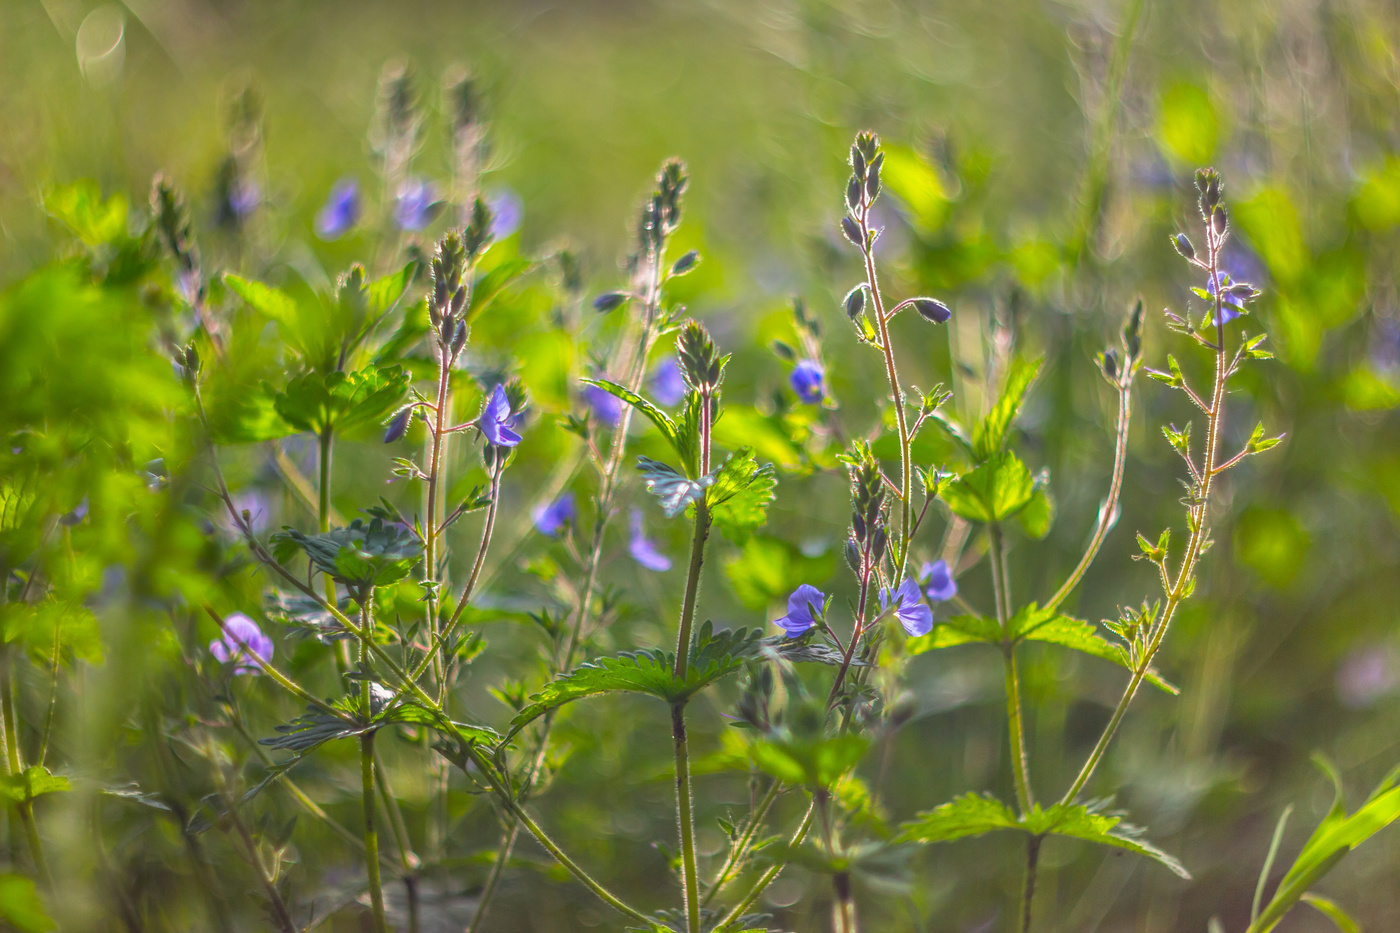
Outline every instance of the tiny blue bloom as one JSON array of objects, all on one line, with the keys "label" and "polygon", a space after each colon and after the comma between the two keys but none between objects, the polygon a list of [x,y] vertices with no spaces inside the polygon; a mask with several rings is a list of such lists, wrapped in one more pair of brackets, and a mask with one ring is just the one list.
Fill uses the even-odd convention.
[{"label": "tiny blue bloom", "polygon": [[635,561],[645,568],[657,572],[669,571],[672,565],[671,559],[659,551],[654,543],[645,536],[642,512],[634,508],[631,512],[631,535],[629,545],[629,553]]},{"label": "tiny blue bloom", "polygon": [[432,183],[420,178],[410,178],[401,185],[398,192],[395,207],[395,220],[399,227],[406,231],[418,231],[427,226],[432,219],[437,205],[436,193]]},{"label": "tiny blue bloom", "polygon": [[932,563],[924,563],[920,570],[918,580],[924,589],[924,593],[931,602],[937,602],[950,600],[957,594],[958,590],[956,583],[945,560],[941,559]]},{"label": "tiny blue bloom", "polygon": [[522,437],[513,430],[515,419],[511,412],[509,400],[502,385],[498,384],[484,406],[477,425],[489,443],[499,447],[514,447],[520,443]]},{"label": "tiny blue bloom", "polygon": [[273,657],[274,647],[272,640],[262,632],[256,622],[242,613],[232,613],[225,619],[223,635],[209,644],[209,652],[220,663],[235,663],[235,674],[260,673],[262,662],[268,661]]},{"label": "tiny blue bloom", "polygon": [[1221,309],[1221,318],[1223,323],[1228,323],[1240,317],[1244,307],[1244,303],[1242,299],[1231,294],[1227,289],[1232,284],[1228,273],[1221,271],[1207,281],[1207,291],[1211,296],[1215,296],[1218,288],[1222,290]]},{"label": "tiny blue bloom", "polygon": [[589,406],[598,420],[611,426],[616,426],[621,418],[622,404],[620,400],[606,390],[594,385],[586,385],[583,391],[584,400]]},{"label": "tiny blue bloom", "polygon": [[790,596],[787,603],[788,613],[774,622],[785,630],[789,638],[798,637],[816,625],[825,604],[825,595],[814,586],[802,583]]},{"label": "tiny blue bloom", "polygon": [[532,511],[532,521],[539,532],[550,537],[557,536],[565,524],[575,520],[576,512],[574,496],[571,491],[567,491],[551,503],[545,503],[538,506]]},{"label": "tiny blue bloom", "polygon": [[503,187],[493,191],[486,200],[492,216],[491,229],[492,238],[498,241],[507,238],[520,228],[523,218],[524,208],[522,199],[513,189]]},{"label": "tiny blue bloom", "polygon": [[323,240],[333,240],[339,238],[355,226],[359,219],[361,208],[360,194],[358,182],[355,178],[343,178],[336,182],[317,216],[315,224],[317,235]]},{"label": "tiny blue bloom", "polygon": [[246,218],[253,213],[261,203],[261,191],[256,182],[250,179],[241,179],[234,182],[228,193],[228,207],[234,216],[240,219]]},{"label": "tiny blue bloom", "polygon": [[75,507],[70,511],[62,515],[59,519],[59,524],[71,527],[79,524],[86,518],[89,513],[89,503],[88,496],[84,495]]},{"label": "tiny blue bloom", "polygon": [[813,360],[803,360],[796,365],[790,376],[790,385],[802,401],[809,404],[818,404],[825,398],[824,377],[824,370],[820,363]]},{"label": "tiny blue bloom", "polygon": [[676,405],[686,396],[687,386],[681,373],[677,360],[673,357],[669,357],[658,365],[651,375],[651,388],[653,397],[662,405],[668,407]]},{"label": "tiny blue bloom", "polygon": [[[895,601],[894,614],[909,635],[914,636],[926,635],[931,631],[933,624],[933,614],[931,608],[920,601],[922,595],[918,583],[912,579],[906,579],[892,595]],[[880,597],[882,612],[890,606],[891,594],[887,588],[881,592]]]}]

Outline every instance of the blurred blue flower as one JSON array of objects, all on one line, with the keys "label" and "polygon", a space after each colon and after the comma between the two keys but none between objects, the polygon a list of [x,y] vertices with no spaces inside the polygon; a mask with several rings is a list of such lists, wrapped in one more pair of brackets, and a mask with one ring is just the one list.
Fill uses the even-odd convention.
[{"label": "blurred blue flower", "polygon": [[931,602],[945,601],[953,598],[958,592],[956,583],[945,560],[941,559],[932,563],[924,563],[920,570],[918,579],[920,584],[924,589],[924,593]]},{"label": "blurred blue flower", "polygon": [[1373,337],[1370,355],[1372,364],[1378,370],[1385,373],[1400,371],[1400,324],[1393,320],[1384,318],[1378,321]]},{"label": "blurred blue flower", "polygon": [[817,620],[823,610],[826,597],[820,590],[810,584],[802,584],[791,594],[787,602],[788,613],[773,623],[783,628],[789,638],[798,637],[817,624]]},{"label": "blurred blue flower", "polygon": [[223,635],[209,644],[209,652],[220,663],[235,663],[235,674],[260,673],[262,662],[271,660],[274,652],[273,641],[262,632],[256,622],[242,613],[233,613],[225,618]]},{"label": "blurred blue flower", "polygon": [[892,598],[894,602],[894,613],[909,636],[921,636],[930,633],[933,623],[933,614],[931,608],[920,601],[922,595],[918,583],[913,579],[906,579],[892,595],[887,588],[881,591],[880,598],[882,612],[889,608]]},{"label": "blurred blue flower", "polygon": [[513,430],[515,419],[511,412],[510,402],[503,386],[498,383],[484,406],[477,425],[489,443],[499,447],[514,447],[520,443],[522,437]]},{"label": "blurred blue flower", "polygon": [[504,187],[493,190],[486,200],[492,216],[491,231],[493,240],[502,240],[510,236],[520,228],[523,219],[524,207],[522,199],[513,189]]},{"label": "blurred blue flower", "polygon": [[818,404],[825,398],[824,377],[824,370],[820,363],[813,360],[803,360],[796,365],[790,376],[790,386],[803,402],[811,404]]},{"label": "blurred blue flower", "polygon": [[652,395],[661,405],[669,407],[678,404],[685,396],[688,388],[681,373],[677,360],[673,357],[668,357],[660,363],[652,373],[650,378]]},{"label": "blurred blue flower", "polygon": [[604,389],[593,385],[588,385],[582,390],[584,399],[598,420],[611,426],[616,426],[621,418],[622,402],[616,397]]},{"label": "blurred blue flower", "polygon": [[634,508],[631,512],[631,535],[629,545],[629,553],[636,562],[647,569],[659,572],[668,571],[672,565],[671,559],[659,551],[654,543],[645,536],[642,511]]},{"label": "blurred blue flower", "polygon": [[1223,271],[1218,271],[1214,278],[1208,279],[1207,286],[1208,293],[1214,298],[1218,288],[1222,290],[1221,309],[1222,323],[1228,323],[1240,317],[1244,308],[1244,300],[1229,293],[1228,288],[1232,284],[1229,274]]},{"label": "blurred blue flower", "polygon": [[361,209],[360,191],[357,179],[346,177],[336,182],[316,218],[315,227],[318,237],[327,241],[337,239],[353,228],[358,221]]},{"label": "blurred blue flower", "polygon": [[407,231],[419,231],[430,223],[438,205],[435,189],[431,182],[420,178],[409,178],[401,185],[397,195],[395,207],[395,221],[401,229]]},{"label": "blurred blue flower", "polygon": [[545,503],[538,506],[532,511],[532,521],[539,532],[553,538],[559,534],[566,522],[574,522],[576,515],[574,493],[567,491],[551,503]]},{"label": "blurred blue flower", "polygon": [[81,523],[87,516],[89,512],[89,503],[88,496],[84,495],[76,506],[70,511],[62,515],[59,519],[60,524],[66,526],[74,526]]},{"label": "blurred blue flower", "polygon": [[1354,650],[1345,658],[1336,673],[1336,692],[1339,700],[1344,706],[1354,709],[1360,709],[1372,706],[1400,686],[1400,670],[1394,650],[1382,645],[1373,645]]},{"label": "blurred blue flower", "polygon": [[228,209],[234,217],[240,220],[245,219],[255,211],[261,202],[261,190],[255,181],[244,178],[236,181],[230,186],[227,197],[228,201]]}]

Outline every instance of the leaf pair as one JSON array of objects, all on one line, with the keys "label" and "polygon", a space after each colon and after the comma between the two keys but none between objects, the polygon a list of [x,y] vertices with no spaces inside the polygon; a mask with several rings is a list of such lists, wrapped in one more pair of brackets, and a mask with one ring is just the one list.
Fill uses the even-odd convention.
[{"label": "leaf pair", "polygon": [[399,525],[386,523],[376,516],[368,524],[357,518],[348,526],[320,534],[308,535],[289,527],[271,537],[277,560],[286,561],[298,549],[302,550],[315,567],[338,581],[361,591],[356,598],[360,602],[366,589],[396,582],[407,576],[422,553],[422,543],[412,531]]}]

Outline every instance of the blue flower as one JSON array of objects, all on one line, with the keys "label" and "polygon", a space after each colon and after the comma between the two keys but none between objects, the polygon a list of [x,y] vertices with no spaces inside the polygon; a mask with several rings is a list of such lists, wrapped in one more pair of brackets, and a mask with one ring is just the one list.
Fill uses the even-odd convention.
[{"label": "blue flower", "polygon": [[950,600],[957,594],[958,590],[956,583],[945,560],[941,559],[935,562],[923,564],[919,573],[918,580],[930,602],[937,602]]},{"label": "blue flower", "polygon": [[671,559],[659,551],[654,543],[645,536],[642,513],[639,509],[632,509],[631,514],[631,535],[629,545],[629,553],[635,561],[645,568],[657,572],[668,571],[672,565]]},{"label": "blue flower", "polygon": [[789,638],[798,637],[816,625],[825,604],[826,596],[814,586],[802,583],[790,596],[787,603],[788,614],[776,620],[774,624],[783,628]]},{"label": "blue flower", "polygon": [[341,178],[332,188],[325,203],[317,215],[315,227],[318,236],[323,240],[333,240],[339,238],[355,226],[359,219],[361,208],[360,194],[358,182],[355,178]]},{"label": "blue flower", "polygon": [[410,178],[401,185],[397,195],[395,207],[395,221],[401,229],[407,231],[419,231],[430,223],[436,211],[438,204],[434,187],[431,182],[418,178]]},{"label": "blue flower", "polygon": [[583,391],[584,400],[589,406],[598,420],[611,426],[616,426],[621,418],[622,404],[620,400],[606,390],[594,385],[586,385]]},{"label": "blue flower", "polygon": [[224,621],[224,631],[222,637],[211,642],[209,648],[211,655],[221,663],[235,663],[235,674],[260,673],[262,662],[271,660],[274,652],[273,641],[262,632],[256,622],[242,613],[232,613]]},{"label": "blue flower", "polygon": [[653,397],[663,406],[673,406],[680,402],[686,395],[688,388],[682,375],[677,360],[673,357],[669,357],[658,365],[651,375],[651,388]]},{"label": "blue flower", "polygon": [[539,505],[532,511],[532,521],[539,532],[550,537],[557,536],[565,524],[573,522],[577,516],[573,492],[567,491],[553,502]]},{"label": "blue flower", "polygon": [[503,386],[498,384],[484,406],[477,425],[489,443],[499,447],[514,447],[520,443],[522,437],[513,430],[515,419],[511,411],[510,402]]},{"label": "blue flower", "polygon": [[797,364],[790,376],[790,385],[803,402],[810,404],[819,404],[825,397],[824,370],[820,363],[813,360],[803,360]]},{"label": "blue flower", "polygon": [[1229,274],[1220,270],[1207,283],[1207,291],[1212,297],[1216,295],[1218,287],[1222,292],[1221,307],[1221,317],[1222,323],[1228,323],[1240,317],[1243,312],[1244,306],[1244,300],[1231,294],[1228,290],[1232,283]]},{"label": "blue flower", "polygon": [[524,212],[523,201],[513,189],[503,187],[493,191],[486,200],[492,216],[491,229],[492,239],[498,241],[507,238],[520,228]]},{"label": "blue flower", "polygon": [[[906,579],[893,594],[895,616],[910,636],[921,636],[929,633],[933,625],[933,614],[931,608],[920,601],[922,595],[918,583],[913,579]],[[880,598],[882,612],[889,608],[891,595],[887,589],[881,591]]]}]

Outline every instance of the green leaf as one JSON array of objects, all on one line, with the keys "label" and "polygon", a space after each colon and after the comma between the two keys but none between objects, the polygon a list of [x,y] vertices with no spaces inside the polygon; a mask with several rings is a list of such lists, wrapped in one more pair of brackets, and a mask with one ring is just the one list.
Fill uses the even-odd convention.
[{"label": "green leaf", "polygon": [[1169,89],[1162,97],[1157,124],[1157,134],[1165,150],[1183,165],[1200,166],[1208,163],[1215,153],[1219,135],[1219,121],[1216,110],[1206,90],[1193,84],[1179,84]]},{"label": "green leaf", "polygon": [[764,609],[776,601],[783,600],[801,583],[819,584],[831,576],[835,569],[835,556],[830,550],[809,558],[797,546],[768,535],[752,535],[740,551],[728,557],[724,563],[724,572],[743,606],[755,611]]},{"label": "green leaf", "polygon": [[929,843],[949,841],[976,836],[999,830],[1021,828],[1015,813],[1008,806],[988,795],[967,793],[922,814],[904,825],[898,839],[904,841]]},{"label": "green leaf", "polygon": [[972,615],[959,615],[937,623],[928,634],[908,639],[906,649],[912,656],[932,650],[966,644],[983,642],[993,644],[1000,643],[1003,635],[1001,627],[996,620]]},{"label": "green leaf", "polygon": [[849,733],[835,736],[776,736],[759,740],[751,747],[751,755],[755,764],[761,769],[784,783],[816,787],[830,787],[860,762],[869,747],[869,740],[863,735]]},{"label": "green leaf", "polygon": [[518,257],[504,260],[477,278],[472,286],[469,304],[464,318],[469,324],[477,318],[503,290],[531,269],[533,264],[527,260]]},{"label": "green leaf", "polygon": [[1309,892],[1301,895],[1301,900],[1309,904],[1329,918],[1337,928],[1340,933],[1361,933],[1359,925],[1340,906],[1330,899],[1313,893]]},{"label": "green leaf", "polygon": [[372,367],[356,372],[309,373],[291,380],[284,392],[278,393],[274,403],[276,410],[286,422],[298,430],[320,433],[331,428],[341,433],[351,433],[368,428],[377,428],[382,419],[400,405],[407,390],[410,374],[398,365],[379,368]]},{"label": "green leaf", "polygon": [[1068,805],[1056,804],[1044,811],[1037,804],[1023,822],[1024,828],[1033,833],[1064,836],[1128,850],[1155,860],[1184,879],[1189,879],[1190,875],[1177,859],[1140,838],[1143,830],[1138,827],[1122,822],[1121,816],[1102,811],[1103,802],[1086,805]]},{"label": "green leaf", "polygon": [[0,919],[21,933],[44,933],[56,929],[56,925],[48,915],[36,891],[34,881],[18,875],[0,875]]},{"label": "green leaf", "polygon": [[683,443],[678,425],[672,418],[653,403],[623,386],[607,380],[583,379],[584,383],[600,388],[638,409],[653,423],[681,459],[688,476],[694,476],[698,471],[698,466],[692,459],[694,448],[694,443]]},{"label": "green leaf", "polygon": [[386,585],[405,578],[419,559],[423,549],[421,541],[411,531],[394,524],[387,524],[377,517],[366,525],[362,519],[356,519],[347,527],[338,528],[322,534],[308,535],[289,527],[271,537],[278,560],[286,560],[299,547],[316,567],[340,582],[359,587]]},{"label": "green leaf", "polygon": [[97,182],[90,180],[82,180],[72,184],[58,187],[46,192],[43,198],[43,208],[51,216],[65,224],[87,246],[96,247],[114,243],[128,237],[129,202],[124,194],[116,193],[104,200]]},{"label": "green leaf", "polygon": [[664,512],[668,518],[673,518],[692,503],[701,499],[707,486],[714,482],[709,475],[698,480],[689,479],[670,465],[639,455],[637,465],[648,491],[658,498]]},{"label": "green leaf", "polygon": [[[1039,609],[1033,602],[1022,609],[1010,622],[1008,627],[1017,641],[1034,641],[1059,645],[1112,662],[1128,670],[1133,670],[1131,660],[1123,647],[1102,637],[1094,626],[1085,621]],[[1162,679],[1155,671],[1149,670],[1144,679],[1171,695],[1179,695],[1179,689]]]},{"label": "green leaf", "polygon": [[1036,540],[1042,540],[1047,536],[1052,525],[1055,511],[1055,503],[1046,485],[1037,484],[1031,499],[1025,508],[1015,516],[1017,522],[1028,536]]},{"label": "green leaf", "polygon": [[1038,359],[1029,361],[1017,358],[1011,363],[1001,396],[973,433],[972,444],[974,457],[980,462],[988,459],[1004,448],[1010,427],[1024,400],[1029,388],[1039,371],[1042,362]]},{"label": "green leaf", "polygon": [[714,524],[726,538],[738,545],[744,544],[752,533],[765,523],[767,509],[773,498],[777,482],[776,473],[771,464],[760,467],[754,462],[752,448],[740,448],[729,456],[714,473],[714,481],[705,492],[705,500]]},{"label": "green leaf", "polygon": [[642,693],[670,703],[682,702],[712,683],[738,670],[744,661],[763,651],[762,632],[756,629],[722,630],[714,633],[708,620],[697,631],[693,639],[687,669],[682,677],[674,677],[675,653],[651,649],[592,660],[545,685],[514,718],[507,738],[544,713],[577,699],[617,692]]},{"label": "green leaf", "polygon": [[944,500],[955,514],[972,521],[986,523],[1005,520],[1030,504],[1035,491],[1034,479],[1025,464],[1011,452],[1003,451],[993,455],[970,472],[953,481],[944,492]]},{"label": "green leaf", "polygon": [[45,767],[34,765],[17,774],[0,776],[0,796],[12,803],[24,803],[46,794],[70,791],[70,783],[67,777],[52,774]]},{"label": "green leaf", "polygon": [[278,289],[254,280],[245,279],[232,273],[224,273],[223,280],[225,284],[255,310],[276,322],[284,328],[296,328],[300,325],[298,303],[293,297]]}]

